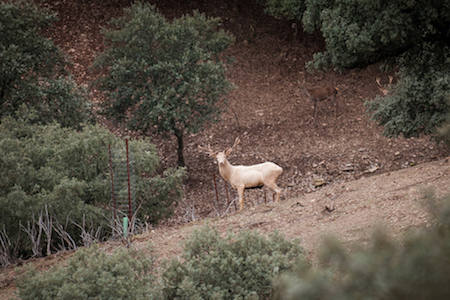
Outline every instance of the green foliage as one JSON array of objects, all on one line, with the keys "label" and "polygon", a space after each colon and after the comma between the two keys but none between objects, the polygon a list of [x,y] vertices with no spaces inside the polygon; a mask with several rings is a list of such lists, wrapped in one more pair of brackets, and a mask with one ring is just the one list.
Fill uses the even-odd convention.
[{"label": "green foliage", "polygon": [[221,108],[219,105],[223,95],[230,90],[231,85],[225,78],[226,65],[219,60],[219,56],[234,39],[221,30],[215,30],[220,24],[218,18],[209,18],[195,11],[192,17],[187,15],[169,22],[149,3],[137,2],[130,7],[124,10],[124,16],[110,22],[120,30],[104,30],[105,42],[109,48],[96,59],[96,66],[108,68],[108,74],[99,80],[98,85],[108,96],[103,106],[103,113],[120,121],[125,121],[130,128],[146,132],[156,128],[157,132],[174,134],[178,138],[179,148],[179,165],[184,166],[182,153],[184,132],[197,132],[206,121],[216,121]]},{"label": "green foliage", "polygon": [[391,94],[385,97],[376,96],[375,100],[366,102],[366,104],[373,120],[384,126],[384,134],[388,136],[397,136],[402,133],[405,137],[417,136],[421,132],[428,134],[432,134],[436,133],[436,127],[441,126],[445,122],[450,111],[450,47],[444,46],[439,47],[435,45],[426,45],[426,48],[413,54],[412,53],[402,59],[416,62],[413,64],[406,64],[401,68],[399,73],[402,79],[395,87]]},{"label": "green foliage", "polygon": [[80,128],[81,124],[88,121],[93,121],[89,102],[83,89],[77,87],[74,81],[66,75],[65,67],[68,63],[66,59],[58,47],[54,45],[52,41],[41,36],[39,32],[56,20],[56,15],[47,9],[41,8],[32,1],[24,0],[0,2],[0,118],[7,116],[13,116],[20,106],[24,105],[39,112],[32,121],[47,124],[55,120],[64,126]]},{"label": "green foliage", "polygon": [[400,68],[400,80],[394,94],[382,99],[380,97],[368,103],[368,111],[372,114],[372,118],[385,127],[384,133],[389,136],[397,136],[401,134],[407,137],[415,136],[421,133],[430,134],[434,133],[436,128],[442,125],[449,110],[448,98],[449,84],[449,74],[450,6],[447,0],[429,1],[386,1],[340,0],[331,1],[317,0],[265,0],[266,10],[274,16],[303,21],[303,28],[310,33],[320,29],[326,43],[326,50],[321,53],[315,53],[313,60],[306,65],[311,69],[333,69],[341,71],[350,68],[363,67],[376,62],[385,62],[388,66],[397,63]]},{"label": "green foliage", "polygon": [[279,18],[283,18],[289,20],[301,20],[306,8],[306,1],[302,0],[257,0],[265,6],[265,12],[275,17]]},{"label": "green foliage", "polygon": [[445,143],[449,148],[450,146],[450,118],[448,118],[447,122],[440,128],[439,129],[439,139]]},{"label": "green foliage", "polygon": [[116,250],[113,254],[108,254],[94,247],[90,249],[83,249],[76,252],[66,266],[59,266],[42,273],[38,273],[34,270],[30,270],[20,278],[18,286],[18,297],[23,300],[31,299],[35,300],[66,299],[153,299],[159,296],[157,290],[154,286],[153,262],[137,251],[122,249]]},{"label": "green foliage", "polygon": [[[322,10],[320,14],[321,27],[327,46],[327,52],[314,54],[314,64],[310,64],[311,67],[328,69],[332,67],[341,70],[345,68],[350,68],[364,66],[388,57],[396,55],[415,45],[423,36],[430,21],[430,16],[424,14],[424,3],[408,3],[404,1],[387,2],[354,0],[352,1],[335,1],[333,5]],[[311,20],[314,24],[307,24],[311,29],[318,21]],[[431,3],[427,1],[429,7],[435,9]]]},{"label": "green foliage", "polygon": [[277,233],[272,234],[267,239],[256,232],[245,231],[237,235],[230,232],[226,238],[222,239],[217,229],[206,227],[194,233],[184,247],[183,262],[172,260],[163,275],[164,285],[164,299],[266,299],[272,294],[272,279],[282,272],[291,269],[294,263],[304,259],[302,250],[297,242],[289,242]]},{"label": "green foliage", "polygon": [[182,191],[181,187],[183,181],[186,177],[186,172],[184,168],[173,169],[171,168],[164,171],[163,176],[157,175],[147,180],[141,180],[137,183],[136,190],[136,196],[138,197],[141,207],[138,216],[141,220],[153,224],[157,224],[163,219],[171,217],[174,210],[174,206],[182,197]]},{"label": "green foliage", "polygon": [[[107,213],[104,208],[108,207],[111,199],[110,189],[111,185],[109,164],[108,145],[114,147],[123,142],[106,129],[96,126],[85,126],[81,132],[66,128],[61,128],[58,124],[44,125],[32,125],[18,118],[6,117],[0,122],[0,208],[0,228],[4,227],[11,240],[15,241],[19,236],[19,221],[24,226],[40,213],[47,206],[53,216],[63,224],[70,219],[78,224],[90,223],[96,229],[106,221],[103,214]],[[181,182],[186,172],[182,169],[167,171],[164,176],[148,177],[154,174],[159,162],[155,147],[142,139],[129,142],[135,158],[136,177],[136,198],[142,205],[138,218],[155,224],[173,213],[173,203],[179,200],[181,195]],[[66,229],[74,239],[80,235],[80,229],[69,221]],[[26,254],[30,252],[26,235],[21,233],[21,253]]]},{"label": "green foliage", "polygon": [[400,243],[394,242],[387,234],[380,230],[374,234],[371,244],[368,248],[355,250],[350,252],[334,239],[328,239],[322,247],[322,261],[319,268],[302,269],[298,272],[282,278],[277,285],[280,299],[413,299],[450,299],[450,289],[448,282],[450,275],[450,196],[438,200],[432,195],[427,195],[426,200],[437,220],[437,226],[408,236]]}]

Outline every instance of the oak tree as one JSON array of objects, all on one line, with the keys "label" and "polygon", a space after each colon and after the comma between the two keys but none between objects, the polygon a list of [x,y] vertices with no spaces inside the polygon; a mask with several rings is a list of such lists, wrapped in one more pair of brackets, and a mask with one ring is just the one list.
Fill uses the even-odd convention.
[{"label": "oak tree", "polygon": [[225,76],[226,66],[219,56],[234,39],[223,30],[216,30],[220,25],[219,18],[209,18],[198,12],[194,12],[192,16],[186,15],[170,22],[152,5],[138,1],[130,7],[124,10],[124,16],[111,20],[112,29],[107,29],[103,31],[107,48],[96,60],[96,66],[107,69],[106,75],[99,79],[97,85],[107,96],[103,106],[102,113],[126,124],[130,129],[142,131],[144,133],[155,130],[160,133],[175,135],[178,141],[178,164],[184,167],[183,148],[183,138],[185,134],[198,131],[206,121],[216,121],[224,104],[223,97],[232,86]]}]

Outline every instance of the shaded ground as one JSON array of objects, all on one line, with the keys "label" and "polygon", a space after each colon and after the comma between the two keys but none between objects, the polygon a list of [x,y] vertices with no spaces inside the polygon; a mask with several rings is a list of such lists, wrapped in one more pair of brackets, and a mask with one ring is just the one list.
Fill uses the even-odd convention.
[{"label": "shaded ground", "polygon": [[[388,74],[380,72],[378,64],[341,74],[332,72],[309,74],[305,69],[305,63],[312,59],[313,53],[325,49],[320,36],[310,36],[300,32],[296,35],[291,23],[273,19],[263,14],[262,8],[250,1],[181,1],[169,0],[157,5],[160,11],[170,18],[180,16],[196,8],[210,15],[222,17],[224,27],[236,36],[236,43],[229,48],[226,54],[235,58],[235,63],[229,66],[228,77],[238,88],[228,95],[229,110],[224,113],[219,123],[206,126],[204,131],[186,138],[185,158],[189,173],[185,186],[185,198],[177,210],[177,216],[146,236],[137,237],[134,243],[137,247],[144,247],[150,239],[157,247],[156,252],[166,257],[180,252],[179,242],[208,216],[210,221],[224,232],[230,226],[237,229],[252,228],[264,232],[278,230],[290,237],[298,237],[312,257],[317,249],[317,239],[325,232],[334,233],[348,241],[366,241],[375,222],[383,221],[398,235],[406,228],[419,226],[428,223],[428,215],[416,202],[418,191],[422,185],[437,187],[440,192],[448,192],[449,163],[444,159],[450,153],[425,137],[410,139],[389,139],[381,135],[382,128],[369,121],[363,103],[381,93],[374,79],[379,76],[386,83]],[[91,68],[95,56],[104,49],[100,30],[112,16],[118,16],[131,1],[119,0],[88,1],[50,0],[43,4],[58,12],[60,20],[48,32],[73,61],[72,71],[78,83],[88,85],[97,75]],[[246,191],[246,210],[235,213],[233,205],[224,218],[214,218],[225,211],[227,198],[217,167],[209,157],[197,151],[197,146],[210,144],[216,151],[230,147],[238,135],[242,141],[229,159],[232,164],[255,164],[268,160],[279,164],[285,170],[278,183],[284,190],[281,204],[272,204],[272,194],[268,189]],[[339,114],[335,119],[332,104],[326,102],[320,103],[317,121],[312,121],[312,103],[298,93],[299,83],[304,80],[309,88],[330,85],[338,87]],[[152,138],[161,155],[163,167],[176,166],[177,156],[175,139],[164,140],[155,134]],[[120,135],[132,135],[132,133],[115,129],[105,120],[100,121]],[[5,283],[13,272],[12,268],[2,280],[1,288],[14,286]],[[216,202],[213,180],[215,174],[220,206]],[[94,91],[94,101],[100,101],[102,96]],[[234,195],[230,188],[228,198],[233,199]],[[184,225],[194,219],[201,220]]]}]

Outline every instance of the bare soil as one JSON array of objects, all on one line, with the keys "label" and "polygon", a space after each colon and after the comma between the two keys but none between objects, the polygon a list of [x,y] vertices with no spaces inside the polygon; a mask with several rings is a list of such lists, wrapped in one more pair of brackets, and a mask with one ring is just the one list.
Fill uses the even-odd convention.
[{"label": "bare soil", "polygon": [[[176,216],[147,234],[136,237],[132,245],[139,248],[147,247],[148,242],[154,245],[156,254],[164,259],[181,253],[180,241],[185,240],[194,229],[208,222],[224,232],[230,227],[237,229],[255,229],[263,233],[278,230],[290,238],[299,238],[308,255],[313,259],[318,247],[322,234],[334,234],[346,242],[366,243],[375,224],[384,224],[395,235],[401,235],[407,229],[430,224],[429,214],[418,202],[423,187],[434,187],[440,195],[449,191],[449,150],[425,137],[413,138],[387,138],[382,135],[382,128],[370,121],[363,103],[381,93],[374,79],[380,77],[382,83],[387,83],[388,75],[396,76],[394,72],[384,73],[375,65],[340,73],[335,72],[307,73],[304,64],[312,59],[313,53],[325,50],[325,45],[320,34],[309,35],[295,29],[292,23],[274,19],[264,14],[262,8],[252,0],[242,1],[203,0],[191,1],[169,0],[155,3],[160,11],[169,18],[178,17],[197,9],[211,16],[220,16],[223,21],[223,27],[236,37],[236,41],[224,54],[234,57],[234,63],[229,65],[227,77],[237,88],[228,95],[228,109],[217,124],[207,124],[203,132],[186,136],[184,153],[189,175],[185,183],[185,195],[183,201],[177,208]],[[42,4],[58,12],[60,19],[47,33],[73,61],[71,69],[78,83],[88,86],[98,75],[92,66],[95,56],[105,48],[100,30],[110,18],[120,16],[123,8],[131,5],[129,0],[77,0],[50,0]],[[214,150],[222,150],[232,146],[235,137],[240,137],[241,143],[229,158],[231,163],[247,165],[271,161],[285,169],[278,182],[284,191],[280,203],[272,203],[272,192],[266,188],[245,191],[246,209],[238,213],[232,204],[226,213],[228,202],[223,180],[211,158],[197,150],[198,146],[210,144]],[[318,117],[314,122],[312,103],[299,92],[299,83],[305,81],[308,88],[330,85],[338,88],[339,115],[334,118],[334,106],[326,100],[318,106]],[[165,139],[154,133],[151,137],[162,157],[162,168],[175,167],[177,159],[175,138]],[[10,267],[0,272],[0,296],[10,297],[14,288],[14,277],[24,270]],[[100,122],[121,136],[136,136],[131,132],[116,128],[107,119]],[[93,101],[101,101],[101,95],[93,91]],[[38,265],[47,259],[24,262]],[[236,194],[228,187],[230,202]],[[109,243],[106,248],[118,247],[117,243]],[[53,265],[62,260],[55,258]]]}]

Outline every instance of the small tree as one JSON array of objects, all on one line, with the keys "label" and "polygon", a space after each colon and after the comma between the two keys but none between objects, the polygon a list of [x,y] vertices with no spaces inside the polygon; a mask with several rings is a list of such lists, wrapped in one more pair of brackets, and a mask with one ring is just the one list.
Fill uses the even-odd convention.
[{"label": "small tree", "polygon": [[97,82],[100,89],[107,92],[107,98],[103,105],[103,113],[120,121],[125,121],[129,128],[145,132],[155,129],[159,132],[174,134],[178,141],[178,164],[184,167],[183,148],[183,137],[185,133],[198,131],[206,121],[216,121],[220,111],[220,101],[225,93],[230,90],[231,85],[225,78],[225,64],[219,60],[219,56],[234,39],[222,30],[215,30],[220,24],[218,18],[208,18],[196,11],[192,16],[184,16],[169,23],[151,4],[138,2],[124,10],[125,16],[112,20],[110,24],[122,28],[118,30],[104,30],[105,41],[109,48],[96,59],[96,66],[108,68],[108,73]]},{"label": "small tree", "polygon": [[52,41],[41,36],[39,32],[56,20],[56,15],[47,9],[41,8],[29,0],[20,0],[16,1],[0,1],[0,118],[7,116],[13,116],[22,104],[38,112],[31,121],[46,124],[55,120],[63,126],[69,126],[79,129],[82,123],[93,120],[89,102],[84,91],[78,87],[65,70],[68,61],[58,47],[54,45]]}]

